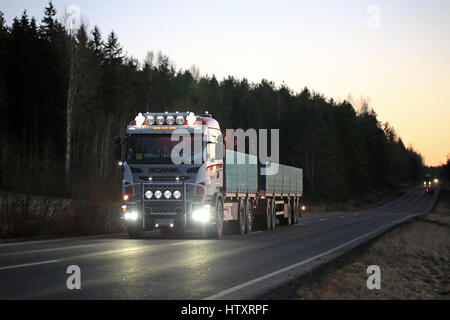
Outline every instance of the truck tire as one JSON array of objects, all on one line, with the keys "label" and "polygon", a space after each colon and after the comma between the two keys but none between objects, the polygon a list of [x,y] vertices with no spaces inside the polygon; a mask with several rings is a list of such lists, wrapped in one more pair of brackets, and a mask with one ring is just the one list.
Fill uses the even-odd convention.
[{"label": "truck tire", "polygon": [[266,202],[266,213],[265,218],[263,222],[263,229],[269,231],[271,230],[272,226],[272,208],[270,199],[267,199]]},{"label": "truck tire", "polygon": [[211,225],[209,229],[209,234],[207,235],[211,238],[217,239],[221,239],[223,234],[224,220],[224,214],[223,199],[221,195],[216,196],[215,207],[215,224]]},{"label": "truck tire", "polygon": [[285,217],[284,216],[280,218],[280,223],[283,225],[291,225],[292,221],[292,216],[291,209],[292,207],[289,199],[287,202],[288,207],[287,208],[288,215],[289,216]]},{"label": "truck tire", "polygon": [[253,215],[252,204],[249,198],[247,198],[245,202],[246,221],[245,228],[245,232],[247,233],[251,233],[252,229],[253,221]]},{"label": "truck tire", "polygon": [[276,213],[276,209],[275,200],[272,200],[271,205],[272,210],[271,229],[275,229],[276,227],[276,219],[277,221]]},{"label": "truck tire", "polygon": [[298,198],[295,198],[293,201],[292,213],[293,215],[293,224],[298,224],[299,220],[299,205]]},{"label": "truck tire", "polygon": [[239,199],[238,210],[238,217],[237,221],[234,221],[235,227],[235,233],[237,234],[241,234],[241,235],[245,233],[246,225],[246,219],[245,204],[243,199]]},{"label": "truck tire", "polygon": [[138,225],[132,225],[128,224],[126,228],[127,228],[127,232],[130,239],[140,239],[142,238],[144,234],[144,230],[143,230],[141,225],[137,224]]}]

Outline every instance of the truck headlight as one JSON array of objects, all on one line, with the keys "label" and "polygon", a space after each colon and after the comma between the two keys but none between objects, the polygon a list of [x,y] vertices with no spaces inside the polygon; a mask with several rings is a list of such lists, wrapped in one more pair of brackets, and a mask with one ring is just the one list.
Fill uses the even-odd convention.
[{"label": "truck headlight", "polygon": [[135,212],[125,213],[124,216],[125,220],[130,220],[134,221],[137,220],[138,216],[137,212],[133,211]]},{"label": "truck headlight", "polygon": [[179,199],[181,196],[181,192],[179,190],[175,190],[173,193],[173,195],[175,199]]},{"label": "truck headlight", "polygon": [[158,199],[160,199],[162,196],[162,192],[160,190],[156,190],[158,191],[155,191],[154,196]]},{"label": "truck headlight", "polygon": [[192,214],[192,219],[199,222],[205,223],[209,221],[210,221],[211,215],[211,205],[205,205],[201,207],[194,210]]},{"label": "truck headlight", "polygon": [[167,199],[171,198],[172,194],[173,193],[169,190],[166,190],[164,193],[164,197]]},{"label": "truck headlight", "polygon": [[144,195],[146,195],[144,196],[148,199],[152,198],[153,194],[154,193],[150,190],[147,190]]}]

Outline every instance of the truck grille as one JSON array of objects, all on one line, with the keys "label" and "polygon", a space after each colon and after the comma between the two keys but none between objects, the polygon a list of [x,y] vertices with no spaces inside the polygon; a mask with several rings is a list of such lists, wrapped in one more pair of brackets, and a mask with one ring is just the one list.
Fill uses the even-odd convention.
[{"label": "truck grille", "polygon": [[157,214],[161,213],[165,214],[170,213],[175,214],[179,214],[183,213],[183,201],[167,201],[161,200],[163,201],[146,201],[145,204],[144,209],[146,214]]}]

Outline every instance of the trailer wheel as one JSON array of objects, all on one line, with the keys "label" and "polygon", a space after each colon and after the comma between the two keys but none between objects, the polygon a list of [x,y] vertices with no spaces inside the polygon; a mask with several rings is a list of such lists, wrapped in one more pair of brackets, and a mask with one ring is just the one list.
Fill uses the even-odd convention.
[{"label": "trailer wheel", "polygon": [[[287,209],[288,215],[289,216],[285,217],[284,216],[280,218],[280,224],[283,225],[291,225],[292,221],[291,206],[290,200],[288,200],[286,204],[287,204],[288,208]],[[283,204],[283,208],[284,210],[284,206]]]},{"label": "trailer wheel", "polygon": [[299,205],[298,198],[295,198],[293,201],[292,213],[293,215],[293,224],[298,224],[299,218],[299,209],[298,211]]},{"label": "trailer wheel", "polygon": [[272,200],[272,206],[271,204],[272,211],[272,215],[271,228],[274,229],[276,228],[276,219],[277,221],[276,212],[276,207],[275,200]]},{"label": "trailer wheel", "polygon": [[241,235],[245,233],[246,225],[246,217],[245,204],[242,198],[239,200],[238,209],[238,220],[234,222],[235,224],[235,233],[240,234],[242,234]]},{"label": "trailer wheel", "polygon": [[222,196],[218,195],[216,199],[215,206],[215,224],[211,225],[210,228],[209,233],[209,237],[217,239],[221,239],[222,238],[224,222],[224,217],[223,200]]},{"label": "trailer wheel", "polygon": [[246,217],[245,232],[247,233],[251,233],[252,229],[253,221],[253,217],[252,204],[249,198],[246,199],[245,209]]},{"label": "trailer wheel", "polygon": [[266,212],[265,221],[263,224],[263,228],[268,231],[272,230],[271,229],[272,221],[272,208],[270,199],[267,199],[266,202]]}]

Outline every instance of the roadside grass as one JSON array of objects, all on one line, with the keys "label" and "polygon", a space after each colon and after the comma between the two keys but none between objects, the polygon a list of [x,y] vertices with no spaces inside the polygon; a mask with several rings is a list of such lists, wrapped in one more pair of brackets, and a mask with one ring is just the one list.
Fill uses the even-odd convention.
[{"label": "roadside grass", "polygon": [[[362,246],[298,279],[283,287],[275,290],[262,298],[267,299],[392,299],[450,299],[450,186],[442,185],[439,199],[434,209],[429,213],[404,223]],[[381,290],[368,290],[366,283],[368,276],[366,270],[369,265],[378,265],[381,270]]]}]

